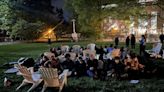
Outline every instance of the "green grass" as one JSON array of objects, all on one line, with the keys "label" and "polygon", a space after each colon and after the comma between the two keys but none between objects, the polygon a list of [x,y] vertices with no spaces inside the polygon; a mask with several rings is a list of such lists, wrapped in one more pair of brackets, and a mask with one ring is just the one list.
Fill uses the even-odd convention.
[{"label": "green grass", "polygon": [[[90,78],[86,77],[83,77],[78,79],[76,78],[69,78],[68,81],[68,86],[62,91],[67,92],[164,92],[164,80],[162,79],[153,78],[151,79],[142,79],[139,84],[130,84],[128,80],[121,81],[111,78],[110,79],[106,81],[94,80]],[[42,53],[46,51],[49,51],[50,46],[48,45],[45,43],[23,43],[19,44],[7,45],[0,46],[0,88],[0,92],[14,92],[15,88],[20,84],[23,79],[21,76],[17,76],[14,74],[8,74],[6,75],[3,73],[6,68],[1,66],[3,65],[3,64],[8,62],[17,60],[21,57],[31,57],[36,58]],[[71,45],[79,44],[85,47],[89,42],[80,42],[76,43],[70,42],[59,42],[57,43],[53,43],[51,46],[52,47],[57,47],[62,45],[63,44],[73,46]],[[7,88],[3,87],[3,80],[5,76],[9,77],[10,79],[14,81],[14,84],[10,87]],[[109,46],[110,43],[106,42],[98,42],[95,44],[105,46]],[[26,92],[30,85],[28,86],[23,88],[18,91],[19,92]],[[134,50],[137,54],[139,52],[139,48],[137,44],[137,48]],[[151,48],[151,47],[150,43],[147,47],[147,49]],[[122,44],[121,42],[121,46],[124,46],[123,42]]]}]

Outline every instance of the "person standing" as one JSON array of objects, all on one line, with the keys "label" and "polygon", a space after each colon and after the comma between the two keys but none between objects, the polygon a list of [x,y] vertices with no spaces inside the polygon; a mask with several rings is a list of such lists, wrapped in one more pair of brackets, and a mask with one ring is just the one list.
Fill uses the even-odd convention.
[{"label": "person standing", "polygon": [[131,48],[134,49],[135,49],[136,38],[135,37],[133,33],[131,36]]},{"label": "person standing", "polygon": [[[164,34],[162,33],[159,37],[160,41],[162,44],[162,48],[164,48]],[[163,52],[163,54],[164,54],[164,53]]]},{"label": "person standing", "polygon": [[126,47],[130,47],[129,46],[130,39],[128,35],[126,38]]},{"label": "person standing", "polygon": [[146,40],[147,40],[148,36],[147,30],[144,35]]},{"label": "person standing", "polygon": [[118,46],[119,42],[119,38],[120,37],[116,36],[115,41],[115,46],[119,47]]},{"label": "person standing", "polygon": [[164,36],[162,33],[159,37],[161,43],[163,44]]},{"label": "person standing", "polygon": [[146,44],[146,39],[144,35],[141,36],[140,45],[140,55],[144,55],[143,54],[145,50]]},{"label": "person standing", "polygon": [[52,39],[48,38],[48,44],[51,45],[51,40]]}]

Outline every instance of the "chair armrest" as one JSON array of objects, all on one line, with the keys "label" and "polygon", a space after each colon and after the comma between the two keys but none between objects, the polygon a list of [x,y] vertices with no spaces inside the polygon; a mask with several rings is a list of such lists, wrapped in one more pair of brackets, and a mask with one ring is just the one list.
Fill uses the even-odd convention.
[{"label": "chair armrest", "polygon": [[25,76],[31,77],[33,75],[24,74],[20,73],[20,75]]},{"label": "chair armrest", "polygon": [[28,69],[32,75],[33,72],[34,74],[34,67],[29,67]]},{"label": "chair armrest", "polygon": [[67,86],[67,76],[68,70],[64,70],[63,73],[63,75],[61,75],[62,80],[62,84],[60,85],[62,85],[66,84]]}]

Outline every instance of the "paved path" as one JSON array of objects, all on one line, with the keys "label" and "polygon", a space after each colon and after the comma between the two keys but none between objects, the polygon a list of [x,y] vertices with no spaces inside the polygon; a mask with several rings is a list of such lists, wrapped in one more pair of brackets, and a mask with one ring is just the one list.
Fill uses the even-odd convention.
[{"label": "paved path", "polygon": [[3,45],[16,44],[21,42],[17,41],[15,42],[0,42],[0,46]]}]

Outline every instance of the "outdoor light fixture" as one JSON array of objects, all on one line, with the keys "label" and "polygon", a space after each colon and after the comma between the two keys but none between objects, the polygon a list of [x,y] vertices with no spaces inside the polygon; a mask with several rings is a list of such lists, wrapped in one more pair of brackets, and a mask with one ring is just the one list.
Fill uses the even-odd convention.
[{"label": "outdoor light fixture", "polygon": [[48,32],[50,34],[52,31],[50,28]]}]

